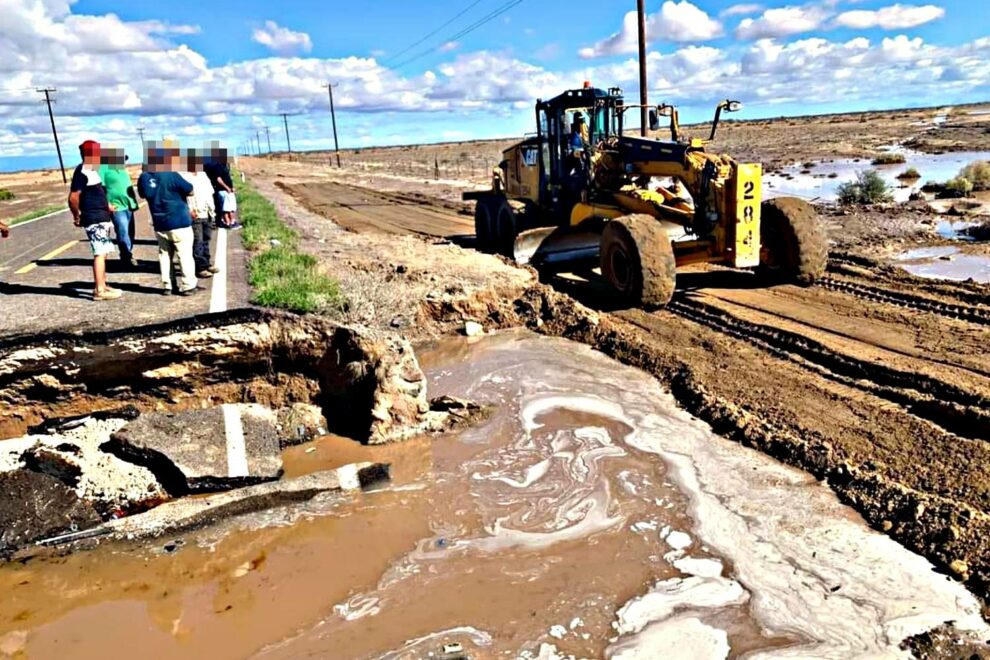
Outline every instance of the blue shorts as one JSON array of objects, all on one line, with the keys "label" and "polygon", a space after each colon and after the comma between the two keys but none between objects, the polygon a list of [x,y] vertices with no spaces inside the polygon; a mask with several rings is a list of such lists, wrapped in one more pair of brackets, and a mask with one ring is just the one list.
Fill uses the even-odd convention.
[{"label": "blue shorts", "polygon": [[91,249],[94,256],[103,256],[114,253],[116,249],[115,243],[111,236],[113,229],[113,224],[110,222],[101,222],[84,227],[85,231],[90,244]]}]

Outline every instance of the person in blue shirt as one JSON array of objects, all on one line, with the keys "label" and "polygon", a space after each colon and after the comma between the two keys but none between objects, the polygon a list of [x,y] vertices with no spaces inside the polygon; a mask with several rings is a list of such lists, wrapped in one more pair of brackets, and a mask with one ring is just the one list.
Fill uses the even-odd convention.
[{"label": "person in blue shirt", "polygon": [[194,237],[191,216],[186,198],[193,192],[193,186],[178,173],[180,166],[180,153],[177,147],[166,146],[162,148],[146,149],[145,160],[147,167],[138,180],[138,194],[147,201],[159,247],[159,257],[163,295],[171,295],[173,278],[172,269],[176,254],[179,262],[178,295],[191,296],[200,290],[196,276],[193,252]]}]

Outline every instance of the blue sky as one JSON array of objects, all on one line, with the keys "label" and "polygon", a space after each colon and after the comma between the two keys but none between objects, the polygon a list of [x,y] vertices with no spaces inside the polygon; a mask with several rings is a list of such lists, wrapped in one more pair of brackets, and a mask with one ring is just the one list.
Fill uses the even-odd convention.
[{"label": "blue sky", "polygon": [[[69,0],[0,0],[0,170],[49,165],[54,161],[50,129],[34,86],[58,86],[57,113],[64,149],[74,161],[74,144],[90,136],[138,151],[137,127],[145,127],[147,137],[175,137],[192,143],[218,137],[236,148],[252,132],[269,125],[276,150],[284,145],[279,112],[289,112],[294,149],[326,148],[331,143],[324,81],[337,80],[338,122],[343,147],[518,135],[532,129],[532,103],[536,96],[549,96],[588,79],[601,86],[621,85],[630,96],[637,94],[633,33],[627,16],[636,0],[524,0],[481,28],[455,40],[449,38],[482,17],[509,4],[509,0],[448,0],[365,3],[303,0],[222,2]],[[714,101],[730,96],[744,101],[743,118],[990,100],[990,3],[943,0],[928,2],[833,0],[758,3],[696,0],[648,0],[651,99],[677,102],[688,120],[706,118]],[[401,57],[394,55],[464,10],[464,15]],[[428,55],[400,68],[395,65],[424,50]]]}]

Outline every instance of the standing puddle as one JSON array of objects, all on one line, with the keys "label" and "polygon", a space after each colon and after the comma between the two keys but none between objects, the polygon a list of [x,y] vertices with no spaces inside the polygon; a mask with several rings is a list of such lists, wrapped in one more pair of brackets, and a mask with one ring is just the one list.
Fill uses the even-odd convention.
[{"label": "standing puddle", "polygon": [[971,279],[977,282],[990,283],[990,257],[982,254],[965,254],[952,245],[912,249],[901,253],[895,257],[896,265],[916,276],[932,279],[942,279],[956,281],[965,281]]},{"label": "standing puddle", "polygon": [[158,658],[209,657],[535,657],[552,649],[576,657],[665,658],[898,656],[900,640],[948,621],[986,635],[977,600],[960,585],[934,572],[928,562],[872,530],[813,478],[717,436],[681,410],[653,379],[575,343],[511,332],[473,342],[454,339],[421,354],[433,393],[465,397],[496,406],[486,423],[457,433],[374,449],[332,437],[286,451],[285,464],[290,477],[358,460],[391,461],[394,481],[369,492],[324,497],[310,503],[241,518],[184,538],[181,545],[164,538],[158,545],[109,545],[68,557],[0,567],[0,649],[36,656],[131,657],[136,647]]},{"label": "standing puddle", "polygon": [[[892,189],[894,200],[900,202],[907,201],[912,193],[917,191],[928,181],[943,182],[956,176],[963,167],[976,160],[990,160],[990,152],[956,152],[940,154],[929,154],[901,149],[896,149],[906,157],[906,163],[887,165],[873,165],[869,159],[857,161],[850,159],[839,159],[832,162],[814,162],[810,168],[800,164],[786,167],[777,172],[763,176],[767,197],[794,196],[832,201],[836,201],[838,188],[843,183],[854,181],[859,173],[871,169],[878,171]],[[901,180],[896,177],[910,167],[917,169],[921,176],[915,180]]]}]

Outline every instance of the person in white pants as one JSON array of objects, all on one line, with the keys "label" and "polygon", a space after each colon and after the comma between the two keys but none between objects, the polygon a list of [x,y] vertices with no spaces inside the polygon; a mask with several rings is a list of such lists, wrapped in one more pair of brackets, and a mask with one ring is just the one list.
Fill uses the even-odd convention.
[{"label": "person in white pants", "polygon": [[178,174],[180,153],[177,147],[165,146],[146,149],[145,161],[148,169],[141,174],[138,183],[139,194],[147,200],[158,242],[163,294],[172,295],[172,260],[177,254],[179,262],[178,293],[184,296],[193,295],[203,288],[198,286],[193,255],[194,234],[187,198],[193,191],[193,186]]},{"label": "person in white pants", "polygon": [[159,247],[159,261],[163,284],[163,294],[170,295],[172,288],[172,267],[177,256],[179,263],[179,273],[176,279],[179,287],[179,295],[190,295],[197,290],[198,280],[195,274],[195,262],[193,254],[194,234],[192,226],[171,230],[155,232]]}]

